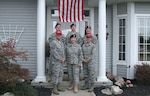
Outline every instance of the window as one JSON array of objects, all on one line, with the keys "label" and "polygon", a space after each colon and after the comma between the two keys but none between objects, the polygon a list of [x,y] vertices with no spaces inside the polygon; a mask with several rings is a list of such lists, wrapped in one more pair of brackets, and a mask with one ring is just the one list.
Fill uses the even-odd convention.
[{"label": "window", "polygon": [[125,60],[125,57],[126,53],[125,55],[126,45],[125,47],[126,42],[125,38],[126,24],[126,20],[124,19],[119,19],[119,60]]},{"label": "window", "polygon": [[138,21],[138,57],[139,61],[150,61],[150,18],[139,18]]},{"label": "window", "polygon": [[[58,9],[51,9],[51,15],[52,17],[56,17],[60,14],[58,14]],[[90,17],[90,10],[84,10],[84,13],[85,17]]]}]

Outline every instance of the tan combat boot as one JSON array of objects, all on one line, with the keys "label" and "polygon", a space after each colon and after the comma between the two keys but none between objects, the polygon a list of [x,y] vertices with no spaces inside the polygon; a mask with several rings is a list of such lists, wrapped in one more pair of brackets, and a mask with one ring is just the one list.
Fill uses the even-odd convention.
[{"label": "tan combat boot", "polygon": [[77,93],[78,91],[78,85],[76,84],[74,84],[74,93]]},{"label": "tan combat boot", "polygon": [[69,90],[73,90],[74,86],[74,84],[70,84],[72,85],[67,89]]},{"label": "tan combat boot", "polygon": [[59,93],[57,89],[57,85],[53,85],[53,92],[55,95],[59,95]]},{"label": "tan combat boot", "polygon": [[60,87],[60,84],[57,85],[57,90],[62,92],[66,91],[64,89]]}]

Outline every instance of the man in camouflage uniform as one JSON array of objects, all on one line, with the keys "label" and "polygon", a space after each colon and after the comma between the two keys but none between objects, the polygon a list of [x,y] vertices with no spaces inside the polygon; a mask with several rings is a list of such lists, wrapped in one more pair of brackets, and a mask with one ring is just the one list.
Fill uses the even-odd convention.
[{"label": "man in camouflage uniform", "polygon": [[70,43],[69,44],[71,43],[70,38],[71,35],[75,34],[76,36],[76,43],[80,45],[82,45],[83,41],[82,43],[82,38],[80,34],[77,32],[76,31],[76,25],[75,24],[71,24],[70,26],[71,30],[71,32],[68,32],[66,36],[66,44]]},{"label": "man in camouflage uniform", "polygon": [[74,92],[77,93],[78,91],[79,76],[79,69],[81,65],[83,58],[82,50],[80,45],[78,44],[76,44],[76,35],[74,34],[70,36],[70,38],[71,44],[68,44],[66,48],[66,56],[67,60],[68,72],[71,85],[68,89],[74,89]]},{"label": "man in camouflage uniform", "polygon": [[[57,34],[53,33],[49,36],[49,42],[52,42],[55,38],[56,40],[56,35]],[[59,23],[58,22],[55,26],[56,31],[62,30],[61,29],[61,24]],[[65,35],[63,33],[62,36],[61,40],[64,44],[64,46],[66,42],[65,41]]]},{"label": "man in camouflage uniform", "polygon": [[63,66],[65,59],[65,52],[63,43],[61,42],[62,32],[60,31],[56,31],[56,39],[55,39],[52,41],[50,46],[51,50],[51,55],[50,53],[51,58],[52,76],[53,92],[54,94],[59,95],[59,92],[57,91],[64,91],[64,90],[60,88],[60,83],[62,82],[63,76]]},{"label": "man in camouflage uniform", "polygon": [[95,45],[91,42],[92,40],[92,34],[87,34],[86,37],[86,42],[87,43],[83,44],[82,48],[83,56],[84,60],[83,58],[83,66],[84,74],[85,86],[81,89],[85,90],[86,89],[90,89],[87,91],[91,92],[93,91],[95,78],[95,50],[96,52]]},{"label": "man in camouflage uniform", "polygon": [[[53,33],[49,36],[49,45],[50,47],[53,45],[51,44],[53,40],[56,40],[56,33],[55,32]],[[50,71],[52,71],[51,66],[52,62],[51,61],[51,57],[50,55],[49,61],[49,68],[48,72],[50,79],[51,77],[52,72]],[[61,24],[59,23],[58,22],[55,26],[56,31],[60,31],[61,29]],[[65,47],[65,36],[66,35],[62,34],[60,41],[63,42],[63,43]],[[51,55],[51,48],[50,49],[50,53]],[[50,81],[49,79],[48,81]]]}]

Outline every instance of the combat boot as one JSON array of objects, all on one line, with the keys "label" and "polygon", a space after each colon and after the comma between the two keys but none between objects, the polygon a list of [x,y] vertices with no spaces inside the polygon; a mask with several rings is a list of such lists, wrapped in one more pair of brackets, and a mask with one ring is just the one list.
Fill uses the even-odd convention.
[{"label": "combat boot", "polygon": [[59,95],[59,93],[57,89],[57,85],[53,85],[53,92],[55,95]]},{"label": "combat boot", "polygon": [[74,84],[70,84],[72,85],[68,88],[68,90],[72,90],[74,88]]},{"label": "combat boot", "polygon": [[90,88],[90,86],[88,82],[85,82],[85,84],[81,89],[81,90],[85,90]]},{"label": "combat boot", "polygon": [[66,91],[64,89],[60,87],[60,84],[57,85],[57,90],[62,92]]},{"label": "combat boot", "polygon": [[78,85],[76,84],[74,84],[74,93],[77,93],[78,91]]},{"label": "combat boot", "polygon": [[94,83],[91,83],[91,86],[89,90],[87,91],[89,92],[93,92],[94,88]]}]

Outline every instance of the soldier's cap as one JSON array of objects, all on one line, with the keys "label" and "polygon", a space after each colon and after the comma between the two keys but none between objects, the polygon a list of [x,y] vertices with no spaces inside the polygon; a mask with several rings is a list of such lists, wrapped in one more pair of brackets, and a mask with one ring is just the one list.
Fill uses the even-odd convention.
[{"label": "soldier's cap", "polygon": [[92,38],[92,34],[86,34],[86,38]]},{"label": "soldier's cap", "polygon": [[72,34],[70,37],[70,40],[72,38],[76,38],[76,34]]},{"label": "soldier's cap", "polygon": [[71,28],[74,26],[75,26],[77,25],[73,23],[73,24],[70,25],[70,29]]},{"label": "soldier's cap", "polygon": [[62,31],[61,30],[57,30],[56,33],[56,35],[62,35]]}]

